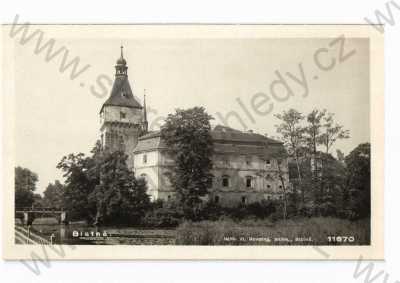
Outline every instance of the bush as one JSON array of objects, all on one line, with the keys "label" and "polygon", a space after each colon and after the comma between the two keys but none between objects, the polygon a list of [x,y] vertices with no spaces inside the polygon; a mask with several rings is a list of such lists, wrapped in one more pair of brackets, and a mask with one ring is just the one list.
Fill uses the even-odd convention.
[{"label": "bush", "polygon": [[276,212],[276,205],[271,201],[262,200],[262,201],[249,204],[246,208],[247,212],[247,214],[251,216],[255,216],[257,218],[263,219],[271,215],[271,214]]},{"label": "bush", "polygon": [[175,209],[166,208],[160,207],[162,208],[156,208],[150,212],[146,214],[143,220],[143,225],[147,227],[168,228],[175,227],[179,225],[181,223],[182,219],[182,214],[181,214]]},{"label": "bush", "polygon": [[207,202],[203,207],[200,212],[200,218],[203,220],[217,220],[226,215],[226,212],[223,207],[213,202]]},{"label": "bush", "polygon": [[193,221],[211,220],[213,221],[221,219],[231,219],[235,221],[239,221],[245,219],[264,219],[268,217],[276,211],[276,207],[278,206],[278,202],[264,200],[263,201],[251,203],[247,205],[241,204],[236,207],[223,207],[213,202],[208,202],[204,205],[202,207],[198,213],[198,217]]}]

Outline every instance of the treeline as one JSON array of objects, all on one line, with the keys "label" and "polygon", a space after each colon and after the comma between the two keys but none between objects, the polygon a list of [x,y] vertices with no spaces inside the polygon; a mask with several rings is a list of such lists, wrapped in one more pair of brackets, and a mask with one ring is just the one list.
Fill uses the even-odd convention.
[{"label": "treeline", "polygon": [[289,194],[288,215],[327,216],[334,216],[355,219],[370,216],[370,143],[358,145],[347,157],[338,149],[336,159],[330,152],[338,140],[350,138],[349,131],[345,130],[343,126],[335,122],[334,115],[324,110],[314,110],[304,115],[293,108],[275,116],[280,122],[276,125],[277,132],[284,143],[290,160],[289,166],[290,181],[294,188]]},{"label": "treeline", "polygon": [[33,193],[36,189],[37,175],[26,168],[16,167],[15,184],[16,207],[48,207],[64,209],[67,213],[68,221],[79,221],[84,220],[88,223],[96,225],[105,224],[140,224],[145,213],[151,208],[149,197],[146,193],[147,185],[143,179],[136,179],[133,172],[126,165],[127,156],[122,152],[109,152],[102,149],[98,142],[88,157],[82,153],[69,155],[62,158],[57,167],[63,171],[65,179],[64,185],[57,181],[48,185],[44,192],[43,197]]}]

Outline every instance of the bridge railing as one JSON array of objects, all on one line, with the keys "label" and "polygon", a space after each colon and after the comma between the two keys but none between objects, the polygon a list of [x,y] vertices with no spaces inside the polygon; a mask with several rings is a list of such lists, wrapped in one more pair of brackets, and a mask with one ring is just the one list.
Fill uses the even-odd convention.
[{"label": "bridge railing", "polygon": [[17,226],[15,226],[15,238],[17,242],[24,244],[30,244],[47,245],[51,245],[52,243],[46,239],[23,227]]},{"label": "bridge railing", "polygon": [[15,211],[20,212],[31,212],[35,211],[36,212],[64,212],[66,211],[62,208],[48,207],[17,207],[16,206]]}]

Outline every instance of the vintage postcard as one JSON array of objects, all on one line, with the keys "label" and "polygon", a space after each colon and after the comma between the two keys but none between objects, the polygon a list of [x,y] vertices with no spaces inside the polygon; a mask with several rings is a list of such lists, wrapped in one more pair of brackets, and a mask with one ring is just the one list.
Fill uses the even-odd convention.
[{"label": "vintage postcard", "polygon": [[383,35],[372,26],[363,25],[30,25],[17,16],[14,23],[2,26],[2,93],[3,169],[3,257],[7,259],[29,259],[44,252],[52,259],[278,259],[296,260],[379,259],[383,259],[383,94]]}]

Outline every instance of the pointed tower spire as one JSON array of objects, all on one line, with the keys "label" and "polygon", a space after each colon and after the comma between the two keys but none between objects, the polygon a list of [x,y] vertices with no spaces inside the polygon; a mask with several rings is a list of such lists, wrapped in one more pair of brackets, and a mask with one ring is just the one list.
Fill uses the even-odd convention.
[{"label": "pointed tower spire", "polygon": [[146,134],[148,131],[148,124],[147,117],[146,100],[146,89],[144,89],[144,93],[143,106],[143,129]]},{"label": "pointed tower spire", "polygon": [[127,72],[128,66],[127,68],[127,63],[123,56],[123,46],[121,46],[121,54],[119,59],[117,60],[115,68],[116,68],[116,76],[127,76]]}]

